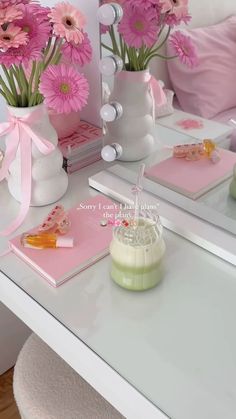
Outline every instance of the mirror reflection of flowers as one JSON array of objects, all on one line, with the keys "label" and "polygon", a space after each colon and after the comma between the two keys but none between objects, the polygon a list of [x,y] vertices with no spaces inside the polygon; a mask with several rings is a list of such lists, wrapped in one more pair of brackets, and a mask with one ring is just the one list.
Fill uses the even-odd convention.
[{"label": "mirror reflection of flowers", "polygon": [[44,102],[58,113],[68,113],[81,110],[86,104],[89,93],[89,86],[85,76],[81,74],[76,66],[83,66],[91,61],[92,55],[92,48],[88,35],[85,31],[86,19],[82,12],[77,8],[66,2],[59,3],[52,8],[41,6],[37,1],[23,0],[1,0],[0,5],[0,64],[4,73],[0,77],[0,92],[8,104],[15,107],[28,107],[35,106]]},{"label": "mirror reflection of flowers", "polygon": [[[118,36],[116,36],[113,26],[109,27],[102,25],[102,34],[109,32],[112,46],[103,43],[103,47],[120,56],[125,64],[125,69],[129,71],[138,71],[147,69],[151,60],[156,57],[163,59],[173,59],[178,57],[182,62],[191,68],[198,64],[198,59],[196,50],[190,38],[178,30],[171,34],[172,29],[183,23],[187,24],[191,19],[188,8],[188,0],[118,0],[117,2],[122,6],[124,14],[122,19],[118,26]],[[163,47],[170,36],[170,44],[173,51],[173,56],[166,56],[163,52]],[[113,1],[107,0],[103,0],[103,3],[110,3]]]}]

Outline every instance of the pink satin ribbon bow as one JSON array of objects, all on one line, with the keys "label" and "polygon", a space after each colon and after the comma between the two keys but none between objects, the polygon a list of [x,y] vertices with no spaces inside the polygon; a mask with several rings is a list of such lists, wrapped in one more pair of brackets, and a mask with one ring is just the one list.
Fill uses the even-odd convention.
[{"label": "pink satin ribbon bow", "polygon": [[167,99],[164,91],[160,83],[155,77],[151,76],[150,77],[150,84],[156,107],[159,107],[166,104],[167,103]]},{"label": "pink satin ribbon bow", "polygon": [[32,142],[43,155],[48,155],[55,149],[54,145],[42,137],[31,128],[32,124],[38,121],[42,116],[42,110],[37,109],[29,115],[19,118],[9,114],[9,122],[0,124],[0,137],[10,134],[7,142],[5,155],[0,173],[0,182],[8,176],[8,171],[10,166],[15,159],[18,148],[20,147],[21,167],[21,202],[22,200],[20,211],[17,217],[7,228],[0,232],[0,236],[7,236],[14,232],[23,222],[26,216],[30,206],[32,185]]}]

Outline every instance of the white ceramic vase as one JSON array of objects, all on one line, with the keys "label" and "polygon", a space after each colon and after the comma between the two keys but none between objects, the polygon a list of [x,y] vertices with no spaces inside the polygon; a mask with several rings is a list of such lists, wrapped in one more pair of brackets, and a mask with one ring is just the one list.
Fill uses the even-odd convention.
[{"label": "white ceramic vase", "polygon": [[[41,116],[31,125],[31,129],[50,142],[55,146],[55,150],[47,155],[43,155],[32,142],[32,177],[31,200],[31,206],[44,206],[58,201],[66,192],[68,185],[68,177],[66,173],[62,168],[63,160],[62,154],[57,146],[58,142],[57,134],[49,120],[47,109],[43,104],[34,107],[24,108],[8,107],[8,110],[11,115],[19,118],[23,118],[38,110]],[[21,195],[21,160],[19,147],[15,159],[9,168],[8,187],[11,194],[18,202],[22,202]],[[10,134],[5,137],[6,144],[10,138]]]},{"label": "white ceramic vase", "polygon": [[149,70],[135,72],[123,71],[115,76],[114,83],[114,87],[108,102],[117,102],[122,105],[123,111],[121,118],[113,122],[107,123],[107,132],[105,138],[105,144],[117,143],[122,146],[123,151],[119,160],[126,161],[137,161],[142,159],[149,155],[153,151],[154,145],[154,141],[153,132],[155,124],[155,116],[154,112],[155,108],[153,96],[150,81],[150,75]]}]

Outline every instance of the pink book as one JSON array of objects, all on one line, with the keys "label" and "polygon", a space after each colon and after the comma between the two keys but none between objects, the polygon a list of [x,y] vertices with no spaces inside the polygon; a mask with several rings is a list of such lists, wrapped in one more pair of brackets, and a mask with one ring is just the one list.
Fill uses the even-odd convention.
[{"label": "pink book", "polygon": [[[81,203],[68,211],[69,217],[71,221],[71,228],[68,236],[73,237],[75,244],[73,248],[68,248],[46,249],[44,250],[25,248],[21,245],[21,235],[11,239],[9,243],[11,248],[15,254],[27,263],[34,269],[52,285],[56,287],[60,285],[72,277],[104,257],[109,254],[109,246],[112,239],[112,227],[111,223],[104,227],[100,225],[101,220],[108,216],[115,217],[119,210],[119,206],[106,197],[100,195],[87,201]],[[30,232],[34,232],[38,229],[34,229]]]},{"label": "pink book", "polygon": [[146,170],[145,175],[152,180],[166,187],[195,200],[224,181],[230,178],[233,174],[233,168],[236,163],[236,153],[224,149],[220,149],[221,160],[214,165],[209,159],[205,158],[195,161],[189,161],[181,158],[171,157],[157,164]]}]

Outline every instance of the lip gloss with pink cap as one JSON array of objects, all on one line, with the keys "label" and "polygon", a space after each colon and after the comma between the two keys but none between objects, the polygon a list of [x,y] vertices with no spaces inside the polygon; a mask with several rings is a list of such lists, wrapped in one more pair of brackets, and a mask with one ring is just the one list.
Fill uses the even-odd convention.
[{"label": "lip gloss with pink cap", "polygon": [[52,233],[50,234],[46,233],[38,234],[29,234],[27,233],[22,235],[21,240],[21,244],[25,247],[35,249],[46,249],[67,248],[71,248],[74,246],[74,242],[73,238],[69,237],[61,237],[56,234]]}]

